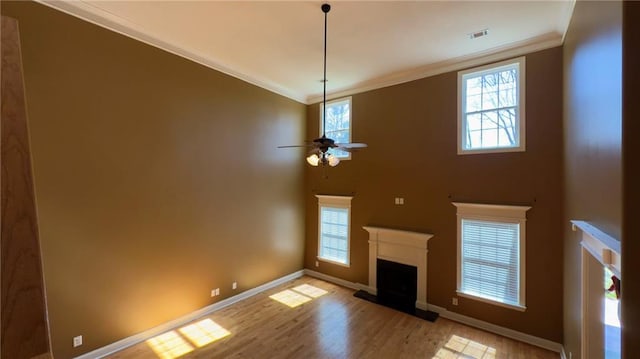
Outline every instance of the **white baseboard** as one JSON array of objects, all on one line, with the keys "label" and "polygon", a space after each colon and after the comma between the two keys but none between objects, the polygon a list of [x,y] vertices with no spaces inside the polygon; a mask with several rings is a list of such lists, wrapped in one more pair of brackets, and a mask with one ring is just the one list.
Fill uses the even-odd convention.
[{"label": "white baseboard", "polygon": [[351,282],[322,273],[308,269],[304,269],[304,274],[313,277],[327,281],[345,287],[357,290],[364,289],[357,283]]},{"label": "white baseboard", "polygon": [[430,304],[428,305],[430,310],[438,313],[444,318],[448,319],[467,325],[481,329],[510,338],[556,352],[561,353],[563,346],[559,343],[558,343],[514,330],[460,314],[455,312],[449,311],[445,308]]},{"label": "white baseboard", "polygon": [[277,286],[294,279],[301,277],[305,274],[305,270],[300,270],[259,286],[248,290],[213,304],[171,321],[113,343],[74,358],[77,359],[99,359],[151,338],[168,331],[184,325],[206,315],[219,310]]},{"label": "white baseboard", "polygon": [[[439,306],[427,303],[417,302],[416,307],[425,310],[430,310],[437,313],[444,318],[500,335],[559,353],[565,359],[563,346],[559,343],[517,331],[456,313]],[[305,268],[304,274],[321,279],[346,287],[359,290],[363,289],[375,295],[375,289],[363,284],[355,283],[311,270]]]}]

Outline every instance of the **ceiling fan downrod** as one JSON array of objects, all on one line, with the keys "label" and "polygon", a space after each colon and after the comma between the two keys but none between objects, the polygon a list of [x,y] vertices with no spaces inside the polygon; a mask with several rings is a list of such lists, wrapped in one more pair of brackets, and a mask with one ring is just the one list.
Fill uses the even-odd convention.
[{"label": "ceiling fan downrod", "polygon": [[368,147],[363,143],[336,143],[333,139],[326,137],[326,94],[327,72],[327,41],[328,17],[327,15],[331,8],[330,4],[324,3],[321,7],[324,14],[324,37],[323,60],[323,81],[322,118],[322,136],[304,145],[277,146],[280,148],[297,147],[306,147],[311,149],[310,155],[306,159],[309,164],[313,166],[324,165],[328,165],[332,167],[336,166],[340,161],[339,157],[328,150],[335,149],[341,151],[352,152],[358,149]]},{"label": "ceiling fan downrod", "polygon": [[321,6],[321,8],[324,14],[324,44],[323,67],[323,128],[323,132],[322,137],[325,138],[326,118],[326,88],[327,78],[326,74],[327,52],[327,15],[331,8],[329,4],[326,3]]}]

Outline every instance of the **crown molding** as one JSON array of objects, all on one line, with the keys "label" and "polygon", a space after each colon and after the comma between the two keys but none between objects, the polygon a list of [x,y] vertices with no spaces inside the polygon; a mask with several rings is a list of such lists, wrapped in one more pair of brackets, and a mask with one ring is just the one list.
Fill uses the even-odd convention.
[{"label": "crown molding", "polygon": [[[301,103],[309,105],[322,101],[322,96],[317,94],[308,95],[292,90],[272,81],[256,78],[242,73],[231,66],[213,61],[198,51],[192,51],[178,45],[162,40],[159,35],[125,19],[81,0],[34,0],[39,3],[93,24],[163,50],[262,88]],[[327,94],[327,99],[333,99],[404,83],[448,72],[455,71],[488,63],[499,61],[554,47],[561,46],[572,14],[573,5],[565,18],[566,25],[563,32],[553,32],[516,43],[494,48],[481,52],[415,68],[410,70],[402,71],[365,81],[347,88],[340,89]],[[576,0],[571,0],[574,5]]]},{"label": "crown molding", "polygon": [[[559,46],[563,43],[563,34],[554,32],[543,35],[508,45],[494,48],[481,52],[415,68],[410,70],[398,72],[385,76],[370,80],[342,90],[334,91],[327,95],[327,99],[329,100],[364,92],[400,84],[449,72],[456,71],[489,63],[496,62]],[[322,101],[322,95],[313,95],[306,98],[306,104],[314,104]]]},{"label": "crown molding", "polygon": [[564,44],[564,42],[573,14],[575,8],[576,0],[570,0],[570,5],[566,12],[563,16],[562,20],[558,29],[558,31],[562,33],[562,44]]}]

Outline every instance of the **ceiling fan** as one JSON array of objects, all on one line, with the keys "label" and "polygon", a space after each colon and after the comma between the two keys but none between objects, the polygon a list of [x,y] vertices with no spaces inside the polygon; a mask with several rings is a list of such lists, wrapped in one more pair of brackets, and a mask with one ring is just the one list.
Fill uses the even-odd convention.
[{"label": "ceiling fan", "polygon": [[328,165],[332,167],[336,166],[340,161],[338,157],[333,154],[327,152],[331,149],[336,149],[342,151],[351,152],[356,149],[368,147],[366,143],[336,143],[333,139],[326,137],[325,131],[326,125],[326,75],[327,31],[327,14],[331,8],[329,4],[323,4],[321,8],[324,14],[324,62],[323,85],[323,100],[322,104],[323,110],[323,132],[322,136],[311,141],[303,145],[297,145],[279,146],[279,148],[305,147],[310,149],[309,155],[306,159],[309,164],[313,166],[324,165]]}]

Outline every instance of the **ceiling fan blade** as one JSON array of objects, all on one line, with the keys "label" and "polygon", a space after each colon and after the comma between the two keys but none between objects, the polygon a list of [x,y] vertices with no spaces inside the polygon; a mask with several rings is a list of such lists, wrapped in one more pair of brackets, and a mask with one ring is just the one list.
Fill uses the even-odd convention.
[{"label": "ceiling fan blade", "polygon": [[343,147],[336,147],[333,149],[340,151],[351,153],[356,153],[363,149],[365,147],[357,147],[353,148]]},{"label": "ceiling fan blade", "polygon": [[368,145],[364,143],[336,143],[335,145],[338,147],[345,149],[366,148]]},{"label": "ceiling fan blade", "polygon": [[279,146],[276,148],[289,148],[306,147],[315,147],[315,144],[311,143],[310,144],[298,145],[289,145]]},{"label": "ceiling fan blade", "polygon": [[351,153],[358,152],[359,148],[351,148],[341,147],[337,146],[339,147],[334,147],[334,150],[342,151],[343,152],[347,152]]}]

